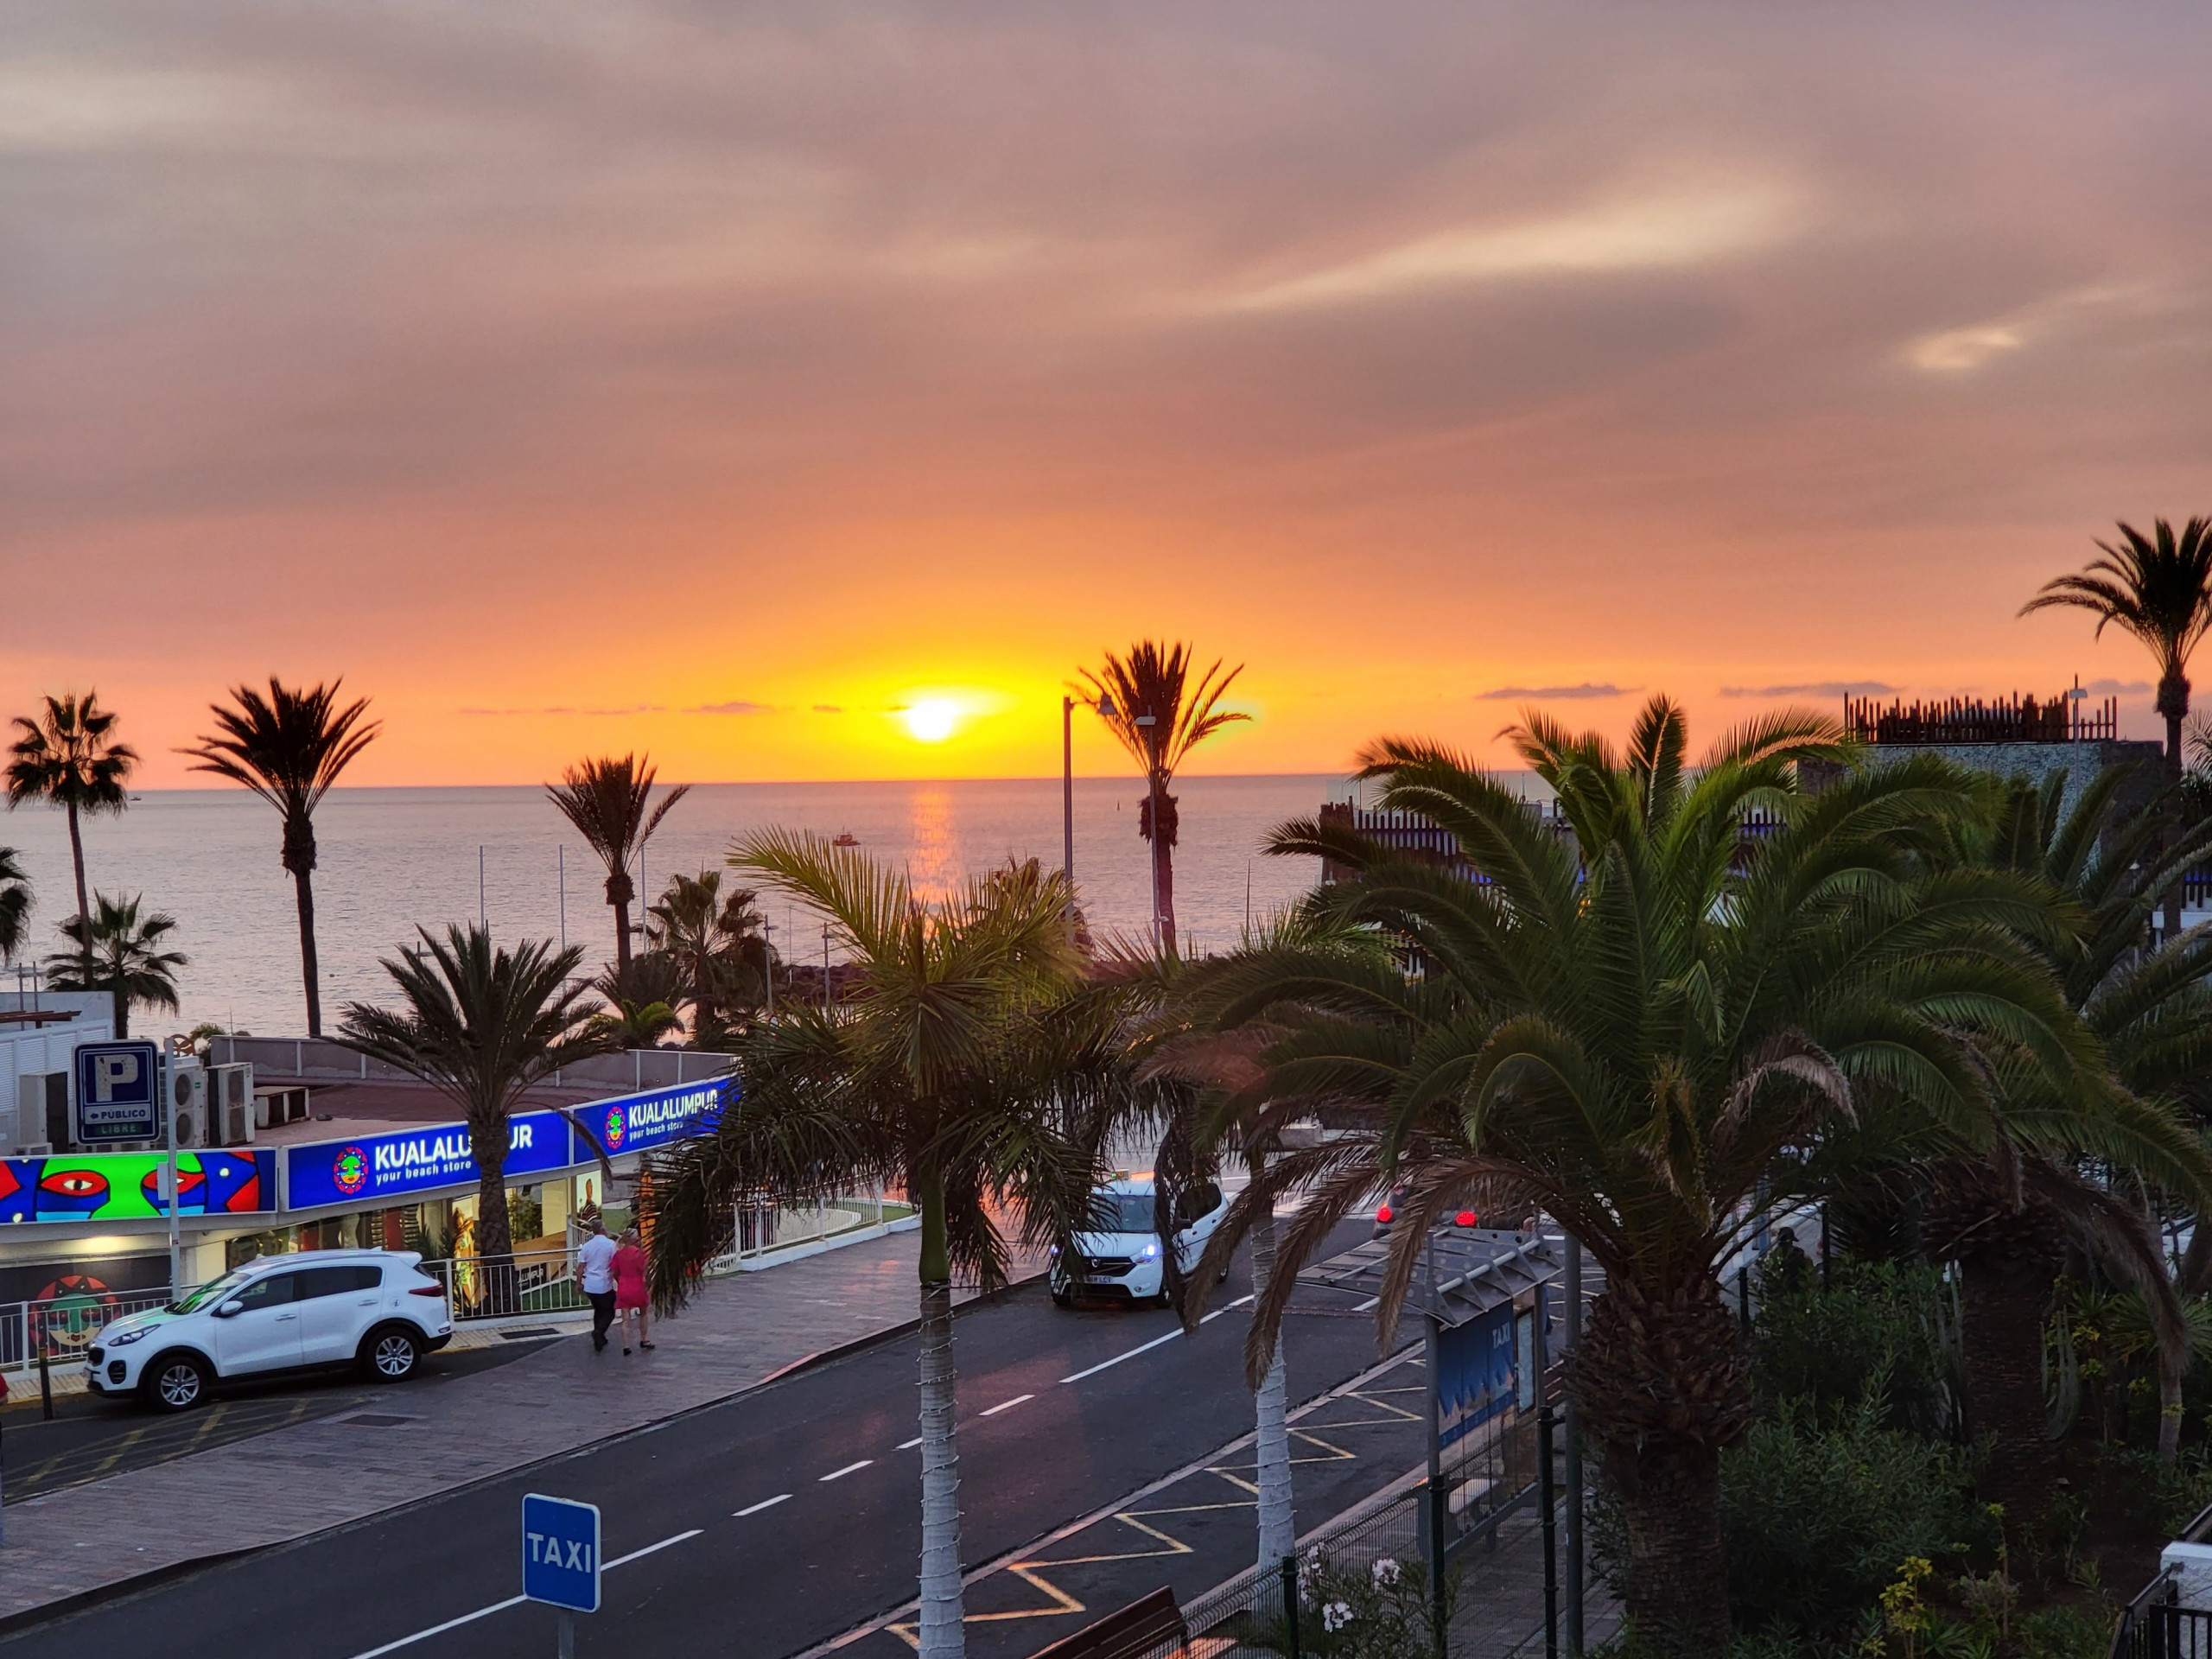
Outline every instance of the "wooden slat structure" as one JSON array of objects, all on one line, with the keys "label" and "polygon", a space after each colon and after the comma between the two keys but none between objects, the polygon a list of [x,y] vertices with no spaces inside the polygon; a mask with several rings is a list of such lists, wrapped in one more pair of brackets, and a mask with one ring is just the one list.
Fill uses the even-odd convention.
[{"label": "wooden slat structure", "polygon": [[1181,1642],[1188,1637],[1187,1627],[1170,1587],[1164,1586],[1038,1652],[1032,1659],[1139,1659],[1169,1643]]}]

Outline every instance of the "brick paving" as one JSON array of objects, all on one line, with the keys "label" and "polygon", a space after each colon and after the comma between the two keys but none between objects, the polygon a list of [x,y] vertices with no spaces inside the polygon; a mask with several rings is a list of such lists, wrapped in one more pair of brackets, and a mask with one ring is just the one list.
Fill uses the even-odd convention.
[{"label": "brick paving", "polygon": [[918,1235],[911,1230],[709,1285],[681,1318],[655,1326],[656,1351],[628,1357],[572,1338],[543,1344],[542,1351],[435,1390],[393,1387],[366,1409],[310,1421],[7,1506],[0,1619],[216,1554],[283,1543],[531,1464],[742,1392],[810,1357],[895,1328],[916,1317]]}]

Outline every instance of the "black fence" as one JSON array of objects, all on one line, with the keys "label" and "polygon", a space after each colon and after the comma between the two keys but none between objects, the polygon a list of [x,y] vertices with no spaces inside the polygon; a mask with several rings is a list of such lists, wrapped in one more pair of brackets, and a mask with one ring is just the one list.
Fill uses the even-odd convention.
[{"label": "black fence", "polygon": [[1961,698],[1878,704],[1870,698],[1845,697],[1844,724],[1862,741],[1878,745],[1942,746],[2114,741],[2118,738],[2117,700],[2109,696],[2094,711],[2081,698],[2063,693],[2044,699],[2019,696],[1986,702]]}]

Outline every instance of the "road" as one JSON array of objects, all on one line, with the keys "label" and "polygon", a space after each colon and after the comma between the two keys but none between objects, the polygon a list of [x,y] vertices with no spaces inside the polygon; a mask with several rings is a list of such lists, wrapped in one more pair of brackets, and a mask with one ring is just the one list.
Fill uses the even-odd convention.
[{"label": "road", "polygon": [[[0,1651],[161,1652],[173,1659],[361,1659],[399,1652],[415,1659],[545,1654],[554,1641],[551,1610],[509,1601],[519,1586],[519,1496],[531,1490],[599,1503],[605,1516],[606,1595],[601,1612],[582,1620],[579,1653],[780,1655],[801,1651],[910,1599],[920,1544],[913,1340],[889,1342],[529,1471],[175,1581],[0,1640]],[[1243,1311],[1226,1307],[1192,1338],[1177,1337],[1170,1313],[1123,1309],[1056,1311],[1037,1284],[962,1313],[956,1325],[964,1557],[971,1565],[992,1559],[1207,1455],[1250,1428],[1251,1399],[1242,1381]],[[1296,1396],[1315,1396],[1375,1363],[1374,1328],[1366,1318],[1319,1317],[1290,1323],[1288,1359]],[[1243,1295],[1242,1263],[1216,1306]]]}]

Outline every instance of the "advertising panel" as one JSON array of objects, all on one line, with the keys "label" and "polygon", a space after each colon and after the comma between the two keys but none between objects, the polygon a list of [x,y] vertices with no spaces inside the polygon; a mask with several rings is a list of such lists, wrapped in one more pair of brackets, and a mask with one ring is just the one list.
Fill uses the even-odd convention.
[{"label": "advertising panel", "polygon": [[1517,1394],[1514,1308],[1506,1301],[1464,1325],[1440,1329],[1437,1345],[1438,1419],[1440,1446],[1446,1448],[1515,1405]]},{"label": "advertising panel", "polygon": [[166,1130],[160,1111],[160,1071],[156,1046],[146,1040],[78,1044],[74,1051],[75,1091],[73,1123],[75,1141],[86,1146],[164,1138]]},{"label": "advertising panel", "polygon": [[[162,1195],[166,1153],[82,1154],[0,1160],[0,1224],[162,1219],[168,1214]],[[247,1215],[276,1209],[276,1152],[272,1149],[237,1148],[177,1153],[180,1216]]]},{"label": "advertising panel", "polygon": [[718,1122],[727,1091],[734,1095],[738,1086],[735,1078],[726,1077],[664,1088],[592,1103],[576,1109],[577,1119],[599,1140],[608,1156],[645,1149],[711,1130]]},{"label": "advertising panel", "polygon": [[[406,1196],[474,1182],[479,1177],[466,1124],[442,1124],[346,1141],[320,1142],[286,1148],[285,1208],[295,1211],[351,1203],[366,1210]],[[509,1121],[509,1149],[504,1169],[510,1180],[568,1168],[572,1161],[569,1123],[558,1111],[536,1111],[514,1115]]]}]

